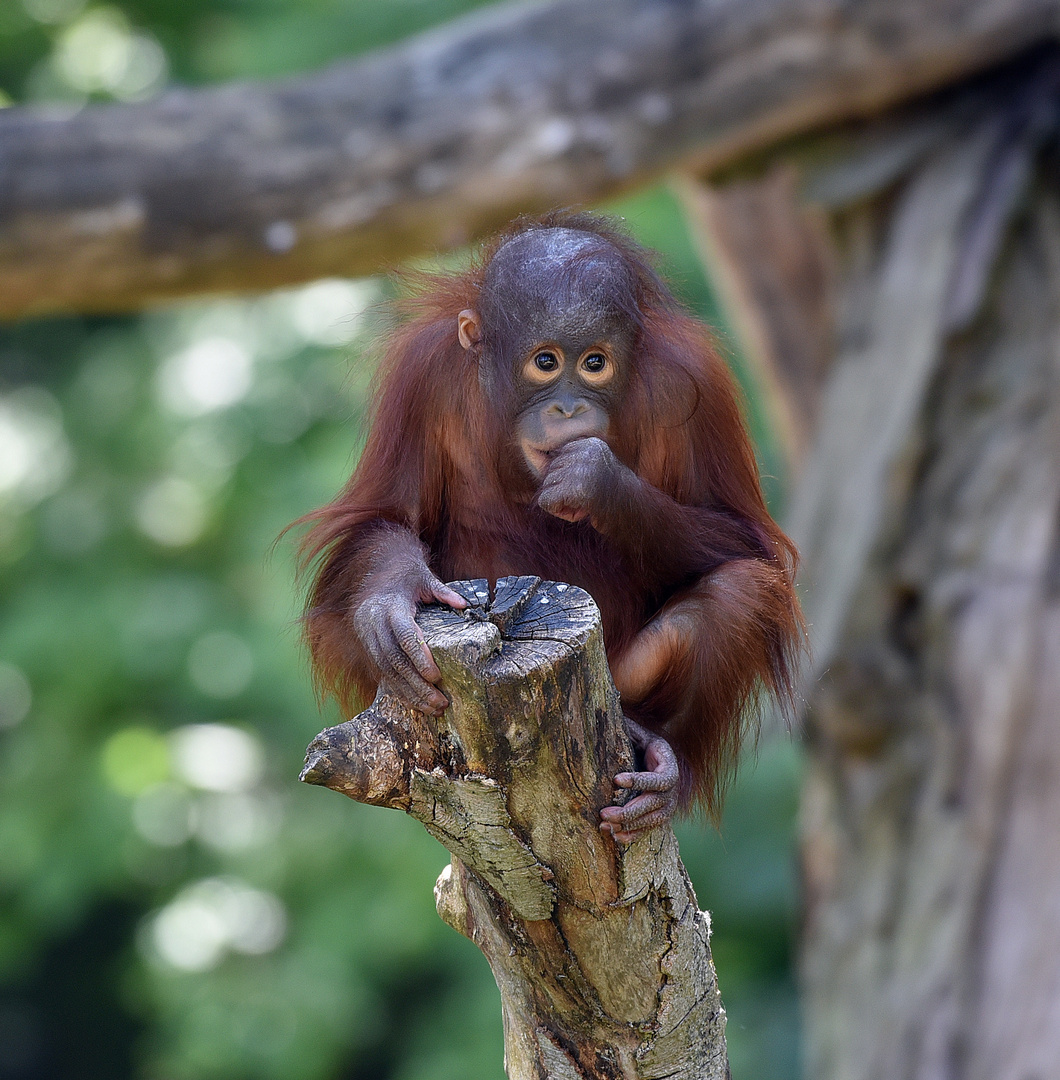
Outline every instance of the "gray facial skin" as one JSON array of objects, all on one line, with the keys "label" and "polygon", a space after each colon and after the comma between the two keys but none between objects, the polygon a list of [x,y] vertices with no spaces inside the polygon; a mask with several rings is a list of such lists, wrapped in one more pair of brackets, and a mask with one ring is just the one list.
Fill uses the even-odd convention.
[{"label": "gray facial skin", "polygon": [[[501,247],[488,266],[480,300],[483,325],[484,372],[505,374],[518,387],[519,413],[515,421],[517,441],[531,473],[541,478],[556,450],[573,440],[588,437],[606,438],[610,414],[628,378],[636,315],[635,283],[619,252],[600,236],[565,228],[548,228],[523,233]],[[593,378],[584,368],[585,359],[598,353],[606,357],[609,373],[606,382]],[[555,376],[534,369],[534,358],[545,352],[555,358]]]}]

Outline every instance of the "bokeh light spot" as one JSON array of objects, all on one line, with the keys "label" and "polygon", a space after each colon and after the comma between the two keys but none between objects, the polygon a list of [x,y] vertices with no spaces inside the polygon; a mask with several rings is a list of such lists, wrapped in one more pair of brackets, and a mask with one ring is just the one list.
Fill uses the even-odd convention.
[{"label": "bokeh light spot", "polygon": [[207,520],[206,499],[200,490],[190,481],[174,476],[166,476],[155,482],[144,493],[136,507],[135,515],[137,524],[143,533],[160,544],[172,547],[186,546],[199,539]]},{"label": "bokeh light spot", "polygon": [[359,330],[363,315],[377,293],[374,285],[367,281],[346,281],[338,279],[326,279],[312,284],[294,293],[292,311],[294,324],[306,340],[332,346],[347,344],[354,339]]},{"label": "bokeh light spot", "polygon": [[172,967],[187,971],[204,971],[216,966],[223,956],[227,942],[226,928],[220,910],[205,897],[197,895],[193,890],[187,890],[157,915],[153,928],[153,944],[160,958]]},{"label": "bokeh light spot", "polygon": [[244,345],[231,338],[217,336],[199,341],[168,359],[160,369],[158,387],[162,403],[171,411],[179,415],[196,416],[232,406],[244,398],[252,384],[252,359]]},{"label": "bokeh light spot", "polygon": [[235,793],[216,793],[201,796],[197,804],[196,835],[203,843],[221,852],[238,852],[262,846],[277,836],[281,818],[280,809],[275,800],[256,795]]},{"label": "bokeh light spot", "polygon": [[60,407],[52,395],[40,387],[27,387],[0,398],[0,496],[6,493],[17,494],[33,504],[58,489],[70,471],[71,454],[63,433]]},{"label": "bokeh light spot", "polygon": [[86,93],[105,92],[126,100],[142,100],[161,86],[167,74],[166,56],[159,43],[146,33],[134,33],[125,14],[114,6],[94,7],[68,26],[60,34],[52,61],[56,74],[71,88]]},{"label": "bokeh light spot", "polygon": [[133,803],[132,812],[134,826],[143,838],[159,847],[176,847],[188,840],[192,834],[195,824],[195,809],[188,791],[179,784],[164,782],[153,786],[142,792]]},{"label": "bokeh light spot", "polygon": [[168,743],[162,734],[150,728],[138,726],[121,729],[110,737],[104,745],[102,756],[102,765],[105,777],[112,788],[121,794],[128,796],[136,796],[168,779],[170,772],[170,759]]},{"label": "bokeh light spot", "polygon": [[13,665],[0,662],[0,729],[11,728],[18,724],[28,715],[32,702],[32,690],[29,680],[21,670]]},{"label": "bokeh light spot", "polygon": [[187,783],[202,790],[221,792],[236,792],[248,790],[261,779],[264,769],[264,755],[260,742],[252,735],[231,725],[210,723],[190,725],[178,729],[170,735],[174,765],[177,772]]},{"label": "bokeh light spot", "polygon": [[264,954],[275,949],[285,937],[287,921],[285,907],[276,895],[253,888],[237,878],[206,878],[186,888],[154,917],[148,944],[164,964],[182,971],[204,971],[216,966],[230,950],[252,955]]}]

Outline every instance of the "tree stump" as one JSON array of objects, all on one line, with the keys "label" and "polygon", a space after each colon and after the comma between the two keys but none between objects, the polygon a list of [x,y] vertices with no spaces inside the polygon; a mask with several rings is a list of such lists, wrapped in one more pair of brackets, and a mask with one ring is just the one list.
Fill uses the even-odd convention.
[{"label": "tree stump", "polygon": [[629,845],[619,845],[598,829],[600,810],[631,795],[613,786],[613,776],[634,764],[617,693],[607,667],[599,611],[584,590],[528,576],[498,580],[493,598],[485,579],[452,584],[472,605],[463,613],[432,605],[417,619],[440,669],[450,706],[440,719],[414,712],[382,692],[367,711],[320,734],[309,746],[302,780],[337,790],[358,801],[401,809],[416,817],[453,855],[434,890],[440,917],[479,946],[490,964],[502,995],[506,1067],[510,1080],[615,1080],[659,1078],[720,1079],[728,1075],[723,1011],[709,947],[709,915],[700,911],[669,826]]}]

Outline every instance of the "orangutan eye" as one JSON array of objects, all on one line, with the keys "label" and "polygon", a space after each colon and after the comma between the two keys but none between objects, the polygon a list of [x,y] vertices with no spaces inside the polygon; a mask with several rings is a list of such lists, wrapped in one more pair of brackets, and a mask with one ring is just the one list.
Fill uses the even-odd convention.
[{"label": "orangutan eye", "polygon": [[597,374],[603,371],[607,364],[607,359],[602,353],[593,353],[585,357],[582,363],[584,370],[590,373]]},{"label": "orangutan eye", "polygon": [[553,372],[558,366],[558,361],[556,356],[552,352],[539,352],[534,358],[534,363],[538,370],[545,372]]}]

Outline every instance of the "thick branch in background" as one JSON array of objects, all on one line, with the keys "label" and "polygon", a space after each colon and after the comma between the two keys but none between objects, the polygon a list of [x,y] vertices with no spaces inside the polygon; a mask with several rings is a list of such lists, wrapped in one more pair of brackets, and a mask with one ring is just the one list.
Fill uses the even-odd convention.
[{"label": "thick branch in background", "polygon": [[454,584],[473,606],[465,613],[430,607],[417,620],[440,668],[451,705],[440,720],[415,713],[383,694],[359,717],[324,732],[309,746],[303,778],[367,803],[403,809],[415,817],[454,855],[435,886],[440,916],[484,951],[501,991],[508,1076],[513,1080],[720,1080],[727,1076],[724,1017],[709,948],[709,918],[698,906],[669,826],[622,847],[598,829],[599,811],[619,797],[611,778],[633,763],[619,702],[607,665],[598,610],[587,593],[573,587],[525,577],[500,579],[491,604],[486,580]]},{"label": "thick branch in background", "polygon": [[867,114],[1013,55],[1057,31],[1060,0],[558,0],[489,9],[386,51],[303,79],[169,94],[149,104],[89,107],[71,118],[50,118],[25,108],[0,111],[0,314],[9,317],[49,311],[121,309],[191,292],[262,289],[330,274],[367,274],[403,257],[466,243],[519,213],[598,199],[680,165],[713,166],[809,127]]}]

